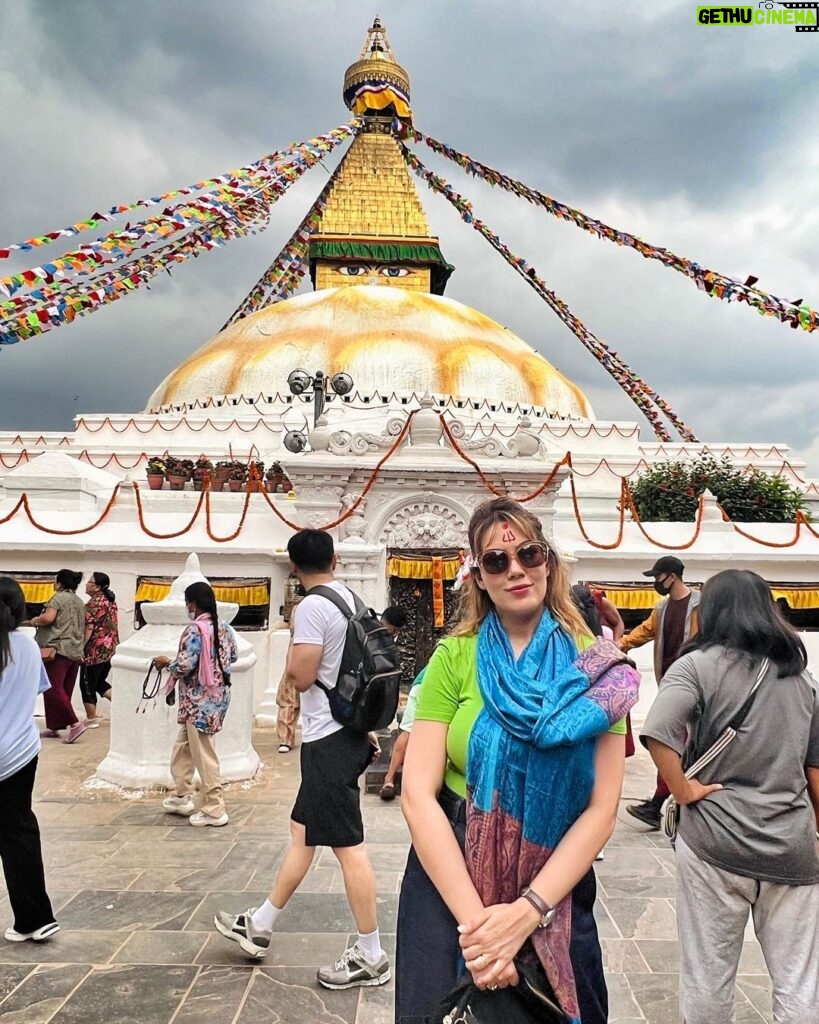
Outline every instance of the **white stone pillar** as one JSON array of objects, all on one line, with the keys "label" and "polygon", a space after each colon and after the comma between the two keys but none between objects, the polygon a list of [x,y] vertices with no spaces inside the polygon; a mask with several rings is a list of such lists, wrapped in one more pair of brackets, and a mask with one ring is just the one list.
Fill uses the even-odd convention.
[{"label": "white stone pillar", "polygon": [[[96,778],[130,789],[172,785],[169,764],[171,749],[178,730],[176,706],[168,708],[162,695],[149,702],[141,701],[143,682],[152,659],[157,655],[175,656],[182,631],[188,623],[184,592],[189,585],[198,581],[207,582],[200,570],[198,557],[192,553],[188,558],[183,573],[175,580],[167,597],[161,601],[143,604],[142,611],[147,625],[119,645],[112,661],[114,699],[111,706],[110,750],[95,772]],[[223,782],[246,780],[254,777],[261,760],[252,745],[253,706],[253,679],[256,654],[251,644],[237,633],[238,660],[232,667],[231,701],[222,730],[215,738]],[[218,604],[220,618],[229,623],[238,613],[238,604]]]}]

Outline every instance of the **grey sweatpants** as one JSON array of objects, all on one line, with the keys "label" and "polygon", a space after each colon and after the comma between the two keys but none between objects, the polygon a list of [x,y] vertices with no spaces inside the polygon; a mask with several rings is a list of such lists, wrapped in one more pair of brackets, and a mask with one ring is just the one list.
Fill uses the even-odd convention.
[{"label": "grey sweatpants", "polygon": [[685,1024],[734,1024],[735,981],[749,910],[773,985],[773,1013],[775,1024],[815,1024],[819,1018],[819,885],[789,886],[751,879],[721,870],[700,859],[678,835],[676,840],[677,894],[677,917],[680,952],[680,1020]]}]

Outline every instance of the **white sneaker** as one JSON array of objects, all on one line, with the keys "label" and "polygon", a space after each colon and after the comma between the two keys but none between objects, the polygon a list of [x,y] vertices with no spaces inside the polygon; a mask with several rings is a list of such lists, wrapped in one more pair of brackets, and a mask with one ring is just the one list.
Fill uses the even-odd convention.
[{"label": "white sneaker", "polygon": [[164,811],[175,814],[187,817],[191,816],[195,810],[195,806],[193,798],[189,795],[183,796],[172,795],[164,799],[162,805]]},{"label": "white sneaker", "polygon": [[390,965],[386,955],[383,951],[378,961],[374,965],[367,960],[357,943],[347,949],[333,966],[319,968],[316,979],[323,987],[336,990],[360,987],[379,986],[389,981],[391,977]]},{"label": "white sneaker", "polygon": [[100,727],[100,720],[95,718],[91,719],[86,719],[84,722],[86,729],[95,729]]},{"label": "white sneaker", "polygon": [[59,925],[55,922],[51,922],[29,933],[22,933],[18,932],[12,927],[7,928],[4,934],[4,938],[8,941],[13,942],[21,942],[26,941],[41,942],[50,938],[60,930]]},{"label": "white sneaker", "polygon": [[199,811],[190,815],[189,820],[189,824],[195,827],[204,827],[208,826],[219,827],[229,824],[229,816],[225,811],[221,816],[215,817],[206,814],[201,811]]}]

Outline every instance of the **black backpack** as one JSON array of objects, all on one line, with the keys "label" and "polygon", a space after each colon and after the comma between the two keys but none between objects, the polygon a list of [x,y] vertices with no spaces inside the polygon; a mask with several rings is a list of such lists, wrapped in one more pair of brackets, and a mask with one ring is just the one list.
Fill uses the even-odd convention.
[{"label": "black backpack", "polygon": [[347,630],[341,664],[335,688],[329,688],[317,679],[315,684],[326,693],[333,718],[344,726],[359,732],[368,732],[384,728],[393,720],[398,706],[401,673],[398,649],[391,635],[381,623],[375,612],[365,606],[358,596],[354,594],[355,612],[351,612],[347,603],[333,588],[319,585],[309,589],[308,594],[321,596],[330,601],[347,618]]}]

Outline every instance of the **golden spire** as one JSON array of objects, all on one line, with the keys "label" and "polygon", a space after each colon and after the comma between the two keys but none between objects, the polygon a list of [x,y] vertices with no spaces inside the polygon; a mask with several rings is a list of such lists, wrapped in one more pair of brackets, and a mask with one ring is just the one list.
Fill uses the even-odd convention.
[{"label": "golden spire", "polygon": [[312,234],[310,244],[310,275],[316,290],[352,285],[385,285],[409,291],[442,294],[453,268],[443,259],[437,237],[432,235],[421,201],[391,129],[394,117],[409,118],[409,76],[395,60],[385,30],[377,17],[368,31],[359,60],[348,68],[345,78],[345,102],[364,122],[334,177],[318,230]]},{"label": "golden spire", "polygon": [[397,116],[405,120],[411,120],[410,101],[410,81],[407,72],[396,61],[385,30],[377,16],[367,31],[367,36],[358,60],[347,69],[344,80],[343,98],[349,110],[360,116]]}]

